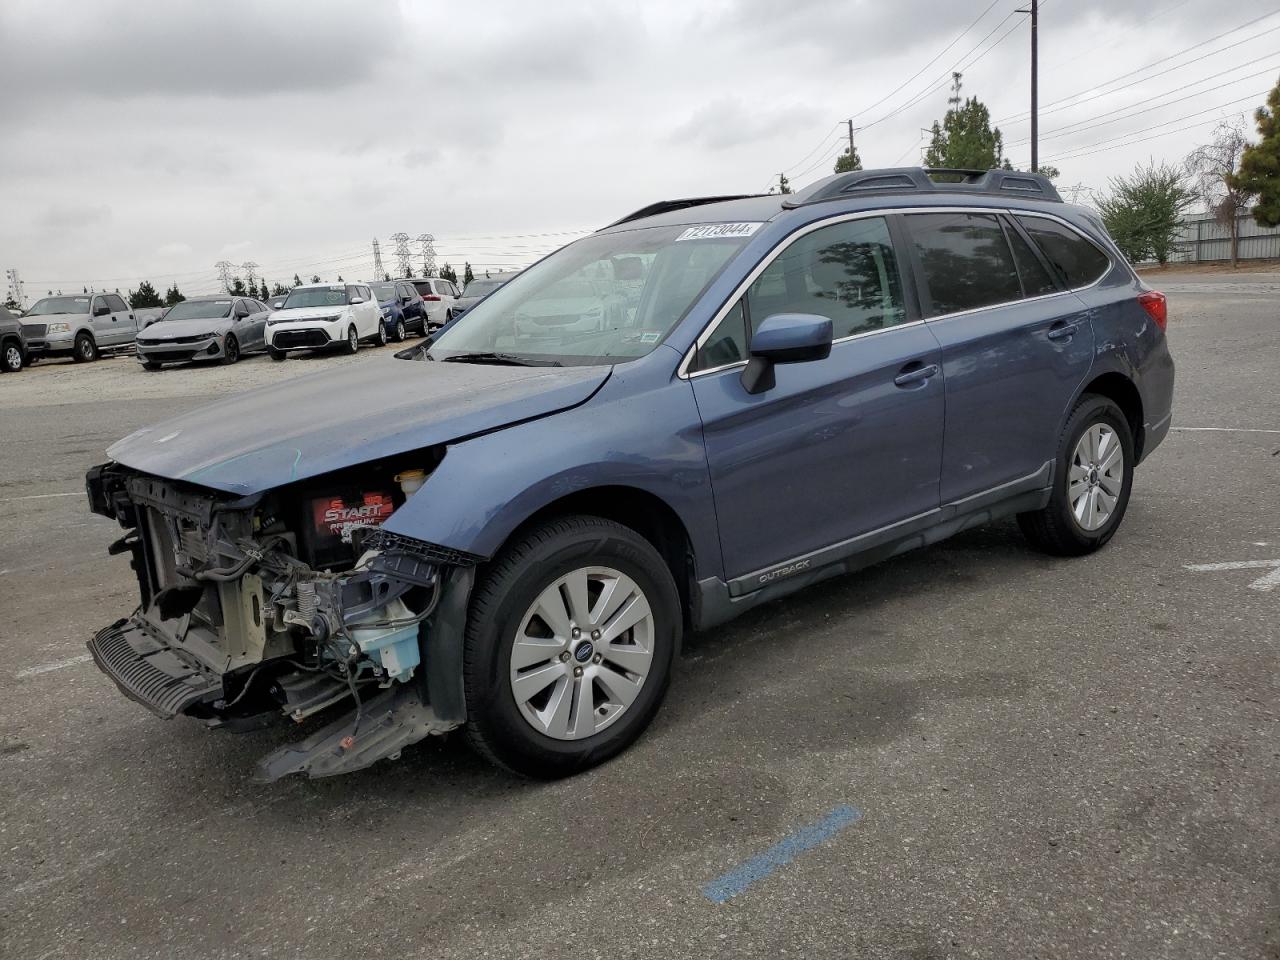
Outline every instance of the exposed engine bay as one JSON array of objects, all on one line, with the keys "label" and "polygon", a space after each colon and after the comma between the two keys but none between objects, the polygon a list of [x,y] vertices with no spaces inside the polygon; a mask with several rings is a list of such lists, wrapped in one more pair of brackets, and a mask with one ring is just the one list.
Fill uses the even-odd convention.
[{"label": "exposed engine bay", "polygon": [[159,479],[113,463],[92,469],[86,479],[93,512],[116,519],[127,532],[109,550],[131,555],[140,590],[140,604],[134,615],[101,630],[88,645],[96,663],[125,693],[161,716],[189,715],[215,727],[243,731],[288,718],[300,724],[322,713],[333,720],[304,741],[280,749],[263,760],[259,776],[270,780],[292,773],[325,776],[362,768],[423,737],[456,728],[462,719],[454,704],[437,713],[448,677],[427,681],[424,658],[433,631],[450,629],[440,614],[442,598],[451,585],[469,579],[478,558],[383,530],[382,525],[419,486],[438,460],[411,464],[377,464],[241,498],[191,484]]}]

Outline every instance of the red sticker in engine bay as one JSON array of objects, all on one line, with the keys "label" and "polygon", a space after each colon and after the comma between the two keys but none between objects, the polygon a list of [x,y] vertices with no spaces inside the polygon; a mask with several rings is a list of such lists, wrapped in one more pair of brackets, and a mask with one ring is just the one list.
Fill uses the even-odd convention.
[{"label": "red sticker in engine bay", "polygon": [[383,492],[368,492],[357,498],[329,497],[312,500],[316,533],[325,536],[337,537],[349,543],[353,528],[380,525],[395,511],[391,495]]}]

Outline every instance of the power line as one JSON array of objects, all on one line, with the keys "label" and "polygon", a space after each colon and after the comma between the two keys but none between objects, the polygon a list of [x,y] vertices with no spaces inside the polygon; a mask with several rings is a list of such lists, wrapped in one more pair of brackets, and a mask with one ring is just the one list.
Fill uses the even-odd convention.
[{"label": "power line", "polygon": [[[1040,113],[1054,112],[1084,103],[1169,73],[1254,40],[1280,29],[1280,25],[1251,35],[1217,50],[1211,51],[1184,63],[1175,65],[1112,90],[1096,93],[1092,96],[1069,103],[1084,94],[1105,87],[1176,59],[1187,53],[1240,31],[1280,12],[1280,10],[1274,10],[1253,20],[1141,67],[1099,83],[1092,84],[1087,88],[1044,105]],[[1029,118],[1029,113],[1024,112],[999,119],[995,123],[1021,122]]]}]

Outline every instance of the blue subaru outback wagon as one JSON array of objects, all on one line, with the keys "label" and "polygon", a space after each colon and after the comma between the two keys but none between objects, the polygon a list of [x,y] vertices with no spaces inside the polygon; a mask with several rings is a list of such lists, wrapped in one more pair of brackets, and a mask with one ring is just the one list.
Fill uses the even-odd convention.
[{"label": "blue subaru outback wagon", "polygon": [[137,612],[102,629],[88,644],[97,664],[124,692],[163,718],[183,714],[228,731],[314,717],[307,736],[263,758],[259,776],[330,775],[362,768],[423,738],[462,727],[483,755],[527,776],[564,776],[615,755],[639,735],[658,710],[682,636],[808,585],[1011,514],[1034,546],[1057,555],[1082,555],[1105,545],[1123,520],[1136,468],[1169,429],[1174,367],[1165,341],[1166,300],[1137,279],[1093,212],[1063,203],[1047,179],[1022,173],[907,169],[839,174],[792,195],[717,197],[656,203],[554,253],[505,285],[435,337],[398,354],[244,393],[123,438],[86,477],[92,510],[117,519],[125,531],[110,552],[130,555],[142,598]]}]

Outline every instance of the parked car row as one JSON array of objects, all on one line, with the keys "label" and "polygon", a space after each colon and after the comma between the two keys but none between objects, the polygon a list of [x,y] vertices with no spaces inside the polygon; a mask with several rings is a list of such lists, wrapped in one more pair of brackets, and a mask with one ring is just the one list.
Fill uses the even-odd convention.
[{"label": "parked car row", "polygon": [[267,303],[246,295],[224,294],[187,299],[163,311],[133,309],[115,292],[43,297],[19,319],[6,310],[0,316],[0,370],[13,372],[43,357],[71,357],[78,362],[94,361],[104,354],[133,350],[146,370],[158,370],[166,363],[200,361],[234,363],[247,354],[266,352],[275,360],[283,360],[290,352],[335,348],[355,354],[361,342],[385,343],[435,333],[510,277],[473,279],[465,296],[452,281],[436,277],[362,283],[307,284]]}]

